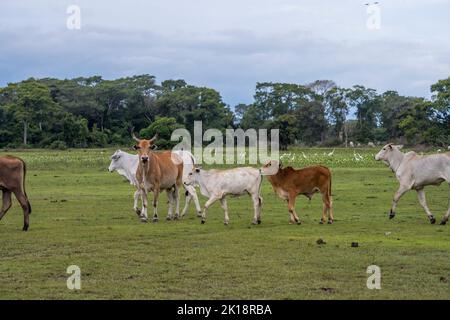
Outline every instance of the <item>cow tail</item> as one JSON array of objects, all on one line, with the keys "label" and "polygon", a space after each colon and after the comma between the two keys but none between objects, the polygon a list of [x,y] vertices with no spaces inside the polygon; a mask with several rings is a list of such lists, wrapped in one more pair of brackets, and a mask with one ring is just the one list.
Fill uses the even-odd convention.
[{"label": "cow tail", "polygon": [[262,205],[262,200],[263,200],[261,196],[261,189],[263,180],[263,176],[260,174],[261,179],[260,180],[258,191],[258,195],[259,205],[260,209]]},{"label": "cow tail", "polygon": [[31,214],[32,210],[31,205],[28,199],[28,195],[27,195],[25,187],[26,175],[26,163],[21,159],[20,159],[23,165],[22,185],[22,190],[26,197],[28,207],[29,211],[28,213]]}]

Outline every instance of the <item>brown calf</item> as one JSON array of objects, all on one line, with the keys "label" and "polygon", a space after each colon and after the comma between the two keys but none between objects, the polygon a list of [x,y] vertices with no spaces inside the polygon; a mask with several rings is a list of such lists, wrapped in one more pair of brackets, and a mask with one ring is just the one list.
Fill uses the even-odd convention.
[{"label": "brown calf", "polygon": [[139,139],[133,133],[133,137],[137,143],[133,148],[139,152],[139,162],[136,176],[143,201],[143,209],[140,216],[142,221],[146,222],[148,218],[147,212],[148,202],[147,196],[148,192],[153,192],[153,222],[158,221],[157,204],[160,191],[166,190],[169,201],[169,212],[166,220],[173,220],[173,206],[175,201],[175,219],[179,219],[179,188],[182,184],[183,166],[183,161],[178,155],[170,151],[166,151],[159,153],[152,151],[155,147],[154,143],[156,136],[149,140]]},{"label": "brown calf", "polygon": [[24,216],[24,222],[23,231],[27,231],[29,227],[29,215],[31,212],[31,207],[25,189],[26,166],[24,161],[18,157],[10,156],[2,156],[0,159],[0,188],[3,193],[3,200],[2,207],[0,211],[0,221],[12,205],[11,194],[14,193],[23,210]]},{"label": "brown calf", "polygon": [[334,219],[333,214],[331,192],[331,172],[327,167],[321,166],[312,166],[297,170],[290,167],[283,168],[281,164],[277,161],[272,160],[265,164],[261,171],[263,175],[266,175],[274,190],[279,197],[288,201],[288,207],[290,215],[290,222],[300,224],[300,220],[295,211],[295,202],[297,195],[302,194],[311,199],[314,193],[318,192],[322,193],[323,209],[322,217],[320,223],[323,224],[326,220],[328,212],[328,223],[332,224]]}]

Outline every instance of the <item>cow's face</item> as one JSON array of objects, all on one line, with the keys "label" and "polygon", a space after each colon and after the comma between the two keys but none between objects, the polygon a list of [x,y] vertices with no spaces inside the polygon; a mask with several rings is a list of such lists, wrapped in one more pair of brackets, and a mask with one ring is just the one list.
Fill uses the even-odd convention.
[{"label": "cow's face", "polygon": [[262,175],[275,175],[281,167],[281,162],[274,160],[269,160],[260,170]]},{"label": "cow's face", "polygon": [[400,150],[403,146],[401,145],[394,145],[391,143],[386,145],[375,155],[375,160],[377,161],[381,161],[388,162],[390,158],[391,155],[396,151]]},{"label": "cow's face", "polygon": [[133,133],[133,137],[136,142],[136,143],[133,148],[138,151],[139,159],[140,163],[145,166],[149,163],[150,159],[151,152],[157,147],[154,143],[154,142],[157,138],[156,134],[152,139],[148,140],[144,139],[137,139]]},{"label": "cow's face", "polygon": [[117,150],[111,157],[111,162],[108,169],[109,172],[113,172],[119,168],[119,165],[121,157],[121,150]]},{"label": "cow's face", "polygon": [[198,185],[199,177],[201,170],[200,168],[192,168],[194,169],[190,172],[189,173],[184,182],[185,185],[190,186],[194,186]]}]

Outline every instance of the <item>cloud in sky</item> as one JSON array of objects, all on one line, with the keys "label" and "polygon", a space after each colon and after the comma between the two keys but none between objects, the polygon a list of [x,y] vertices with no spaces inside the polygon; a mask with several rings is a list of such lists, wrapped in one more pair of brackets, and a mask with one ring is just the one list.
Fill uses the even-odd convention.
[{"label": "cloud in sky", "polygon": [[[186,1],[182,0],[148,1],[140,0],[102,1],[73,0],[69,1],[44,0],[28,1],[0,1],[0,85],[31,77],[53,77],[66,78],[98,74],[110,78],[148,73],[156,76],[159,81],[171,78],[182,78],[190,83],[214,88],[221,92],[225,102],[233,106],[240,102],[251,102],[256,81],[269,81],[306,83],[319,79],[330,79],[342,86],[361,84],[381,91],[392,89],[408,95],[429,96],[429,86],[440,79],[450,76],[450,21],[448,16],[450,2],[442,0],[421,1],[417,0],[379,0],[381,12],[381,30],[367,30],[366,1],[354,0],[301,1],[297,0],[202,0]],[[81,30],[66,29],[67,6],[77,4],[81,10]]]}]

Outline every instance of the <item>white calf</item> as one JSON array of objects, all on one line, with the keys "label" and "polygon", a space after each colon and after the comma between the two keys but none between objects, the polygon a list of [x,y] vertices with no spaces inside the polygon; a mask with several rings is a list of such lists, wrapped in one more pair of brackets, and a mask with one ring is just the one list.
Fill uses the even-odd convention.
[{"label": "white calf", "polygon": [[202,194],[210,199],[205,204],[202,216],[202,225],[206,220],[206,213],[208,208],[219,199],[225,214],[224,222],[226,226],[229,222],[228,209],[226,199],[226,195],[240,196],[238,195],[249,194],[252,198],[254,206],[254,213],[253,224],[261,224],[261,210],[262,198],[260,197],[262,177],[258,169],[247,167],[236,168],[225,170],[204,170],[197,168],[190,172],[184,184],[190,186],[198,185]]},{"label": "white calf", "polygon": [[[121,175],[125,177],[128,181],[138,189],[138,183],[136,177],[136,173],[139,161],[138,155],[128,153],[118,149],[111,157],[111,162],[108,170],[111,172],[117,171]],[[201,209],[196,191],[194,186],[188,186],[184,185],[186,192],[186,199],[185,206],[182,212],[182,217],[185,215],[189,207],[190,202],[194,200],[197,213],[197,216],[201,217]],[[187,176],[192,170],[195,164],[195,159],[191,153],[187,151],[173,151],[183,159],[183,182],[187,177]],[[141,211],[138,207],[138,200],[140,195],[139,191],[135,191],[134,196],[134,204],[133,208],[140,217]]]},{"label": "white calf", "polygon": [[[392,219],[395,215],[395,209],[400,198],[409,190],[413,189],[417,191],[420,204],[424,209],[431,223],[434,224],[436,220],[429,209],[425,198],[424,187],[430,185],[439,185],[445,181],[450,185],[450,153],[421,156],[414,152],[402,153],[399,149],[403,146],[397,146],[392,144],[388,144],[375,156],[375,160],[384,162],[395,173],[400,185],[400,186],[394,197],[389,217]],[[441,224],[445,225],[449,218],[450,214],[450,207],[442,219]]]}]

